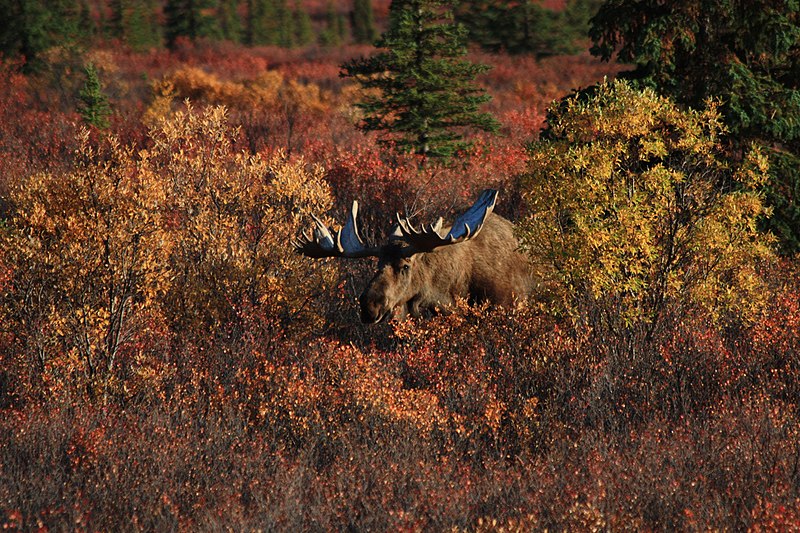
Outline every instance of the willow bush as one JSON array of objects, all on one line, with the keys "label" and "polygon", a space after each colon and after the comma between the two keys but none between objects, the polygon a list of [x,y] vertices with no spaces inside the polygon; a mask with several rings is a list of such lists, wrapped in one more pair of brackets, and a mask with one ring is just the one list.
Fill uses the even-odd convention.
[{"label": "willow bush", "polygon": [[768,160],[756,149],[749,151],[739,166],[731,163],[722,146],[726,131],[715,101],[700,111],[682,109],[650,90],[637,91],[622,81],[608,82],[551,106],[546,133],[529,146],[529,168],[520,181],[530,213],[520,226],[525,248],[549,268],[552,306],[593,328],[619,337],[635,333],[649,338],[672,319],[698,308],[715,319],[726,317],[747,321],[762,305],[766,296],[758,265],[772,257],[772,239],[756,230],[759,218],[769,214],[757,189],[767,180]]}]

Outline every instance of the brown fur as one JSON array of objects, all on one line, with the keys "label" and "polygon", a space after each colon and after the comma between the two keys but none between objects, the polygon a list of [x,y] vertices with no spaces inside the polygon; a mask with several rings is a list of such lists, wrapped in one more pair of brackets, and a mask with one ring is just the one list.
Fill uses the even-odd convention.
[{"label": "brown fur", "polygon": [[360,297],[362,322],[373,323],[389,318],[401,318],[407,315],[418,316],[424,312],[437,310],[453,304],[457,298],[467,298],[472,302],[486,301],[505,306],[511,305],[515,299],[527,297],[532,288],[531,270],[527,257],[518,251],[518,244],[511,222],[496,214],[490,214],[477,237],[460,243],[441,247],[429,253],[420,253],[404,259],[389,249],[379,259],[378,270]]}]

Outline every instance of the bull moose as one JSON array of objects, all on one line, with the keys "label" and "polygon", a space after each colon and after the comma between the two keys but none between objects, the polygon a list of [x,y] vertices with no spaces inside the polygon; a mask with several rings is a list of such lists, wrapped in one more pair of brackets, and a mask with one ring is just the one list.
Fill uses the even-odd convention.
[{"label": "bull moose", "polygon": [[498,194],[496,190],[485,190],[471,208],[456,218],[450,229],[442,230],[442,218],[427,227],[415,228],[408,217],[397,216],[397,223],[386,244],[379,246],[366,246],[360,236],[357,222],[358,202],[354,201],[345,225],[339,232],[326,227],[319,218],[312,214],[315,224],[313,234],[303,233],[293,244],[299,253],[312,258],[336,257],[353,258],[375,257],[379,258],[377,270],[360,297],[361,319],[364,323],[377,323],[387,319],[421,315],[424,311],[433,311],[453,304],[456,298],[468,298],[472,302],[486,301],[505,306],[512,304],[514,299],[527,296],[532,287],[531,270],[526,256],[520,253],[511,222],[499,215],[492,213]]}]

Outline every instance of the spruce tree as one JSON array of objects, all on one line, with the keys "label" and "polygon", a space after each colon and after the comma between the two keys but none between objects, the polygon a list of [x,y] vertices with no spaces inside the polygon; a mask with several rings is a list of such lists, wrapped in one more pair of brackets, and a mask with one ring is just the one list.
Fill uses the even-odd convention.
[{"label": "spruce tree", "polygon": [[289,47],[293,46],[295,42],[295,25],[292,12],[287,5],[286,0],[248,0],[248,12],[246,38],[246,44],[251,46],[270,45]]},{"label": "spruce tree", "polygon": [[345,43],[349,36],[348,31],[349,27],[346,18],[344,14],[340,12],[336,12],[335,27],[338,37],[338,41],[341,43]]},{"label": "spruce tree", "polygon": [[541,2],[531,0],[509,2],[498,0],[463,0],[459,3],[455,18],[467,27],[470,41],[475,42],[485,49],[495,52],[501,51],[513,54],[535,54],[538,58],[560,54],[573,54],[584,44],[589,28],[589,19],[598,10],[602,0],[568,0],[563,10],[546,9]]},{"label": "spruce tree", "polygon": [[794,0],[752,0],[745,2],[731,2],[727,0],[677,0],[666,3],[659,0],[617,0],[603,5],[592,21],[593,53],[607,60],[615,55],[619,61],[634,63],[635,69],[624,75],[642,86],[649,86],[685,105],[701,109],[709,98],[720,99],[727,129],[731,156],[743,153],[753,141],[764,145],[770,154],[771,180],[764,192],[774,211],[766,225],[779,237],[785,253],[800,252],[800,4]]},{"label": "spruce tree", "polygon": [[332,0],[328,0],[326,7],[325,28],[320,34],[319,41],[322,46],[339,46],[342,41],[340,37],[340,30],[338,26],[339,22],[341,19]]},{"label": "spruce tree", "polygon": [[276,8],[276,19],[277,33],[273,43],[281,47],[289,48],[295,46],[295,27],[293,13],[287,4],[287,0],[274,0]]},{"label": "spruce tree", "polygon": [[361,130],[383,132],[379,142],[390,145],[403,152],[411,152],[425,156],[447,158],[470,145],[464,138],[469,130],[497,131],[498,123],[490,114],[479,111],[479,107],[491,98],[473,83],[477,75],[488,71],[488,66],[471,63],[464,59],[466,33],[463,27],[454,23],[452,14],[453,0],[394,0],[390,9],[389,28],[375,45],[386,50],[371,57],[354,60],[342,65],[342,76],[355,78],[364,89],[377,89],[378,93],[357,104],[364,112]]},{"label": "spruce tree", "polygon": [[155,0],[113,0],[111,3],[110,36],[124,41],[130,45],[133,49],[140,50],[156,47],[161,45],[160,27],[157,20],[158,12],[158,6]]},{"label": "spruce tree", "polygon": [[247,45],[252,46],[271,44],[276,32],[276,10],[273,0],[247,0],[247,6],[246,35],[245,41]]},{"label": "spruce tree", "polygon": [[4,20],[0,24],[0,54],[7,57],[23,56],[26,60],[25,71],[32,71],[42,67],[38,57],[42,52],[54,46],[63,46],[74,42],[80,35],[82,13],[79,5],[73,1],[65,0],[0,0],[0,12]]},{"label": "spruce tree", "polygon": [[167,0],[164,7],[164,13],[166,21],[165,28],[165,36],[169,47],[173,47],[178,37],[185,37],[193,41],[200,38],[220,38],[220,30],[217,19],[211,14],[215,13],[218,5],[216,0]]},{"label": "spruce tree", "polygon": [[375,27],[373,10],[371,0],[354,0],[354,8],[352,14],[352,22],[353,40],[358,43],[367,44],[371,44],[375,41],[377,34]]},{"label": "spruce tree", "polygon": [[107,97],[103,92],[97,71],[93,64],[90,63],[85,66],[84,70],[86,77],[85,83],[79,93],[79,100],[78,111],[81,115],[86,123],[99,128],[107,128],[109,125],[109,117],[111,110]]},{"label": "spruce tree", "polygon": [[104,29],[107,37],[114,38],[123,38],[125,31],[125,25],[127,6],[127,0],[110,0],[109,5],[111,13],[110,17],[107,21],[107,25]]},{"label": "spruce tree", "polygon": [[314,34],[310,17],[307,11],[306,12],[299,0],[295,0],[294,5],[294,9],[292,14],[294,31],[294,40],[296,45],[303,46],[310,44],[314,38]]},{"label": "spruce tree", "polygon": [[98,28],[91,14],[91,9],[88,0],[82,0],[79,2],[78,31],[84,40],[90,40],[96,37],[98,32]]},{"label": "spruce tree", "polygon": [[237,11],[239,3],[238,0],[220,0],[219,9],[219,15],[218,20],[220,28],[220,34],[223,39],[237,43],[241,42],[242,38],[242,25]]}]

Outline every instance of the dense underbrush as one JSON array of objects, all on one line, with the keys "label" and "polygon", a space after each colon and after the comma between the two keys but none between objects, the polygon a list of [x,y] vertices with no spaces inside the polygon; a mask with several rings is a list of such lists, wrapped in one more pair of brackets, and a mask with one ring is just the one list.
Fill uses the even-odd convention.
[{"label": "dense underbrush", "polygon": [[746,330],[726,333],[707,326],[701,316],[686,321],[673,333],[639,348],[637,361],[620,361],[603,339],[544,318],[530,309],[511,312],[465,308],[424,323],[407,322],[389,331],[364,330],[352,345],[323,338],[302,344],[254,328],[200,350],[175,338],[167,352],[171,368],[123,403],[96,404],[74,397],[54,397],[7,406],[2,424],[5,441],[0,458],[6,524],[27,529],[39,524],[51,528],[214,529],[218,528],[323,529],[528,529],[532,528],[607,529],[689,529],[710,527],[784,529],[798,520],[800,429],[796,415],[798,326],[797,286],[780,289],[777,305]]}]

